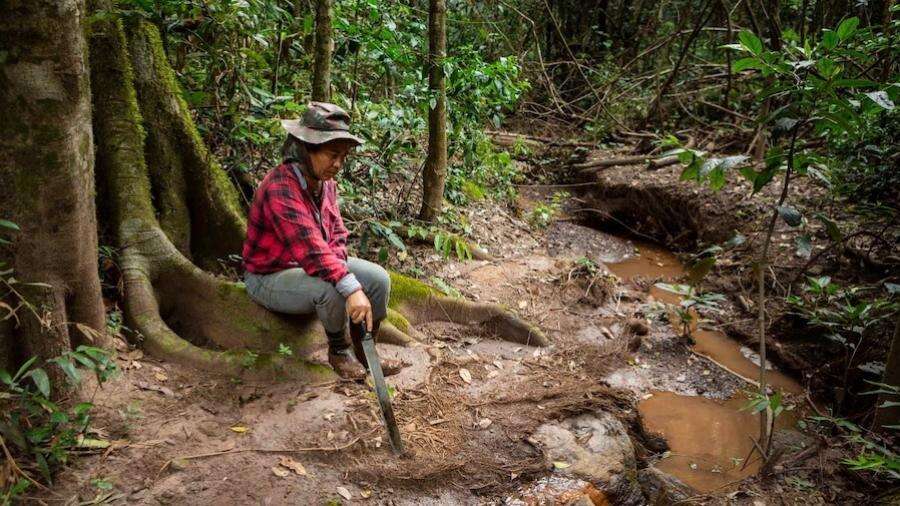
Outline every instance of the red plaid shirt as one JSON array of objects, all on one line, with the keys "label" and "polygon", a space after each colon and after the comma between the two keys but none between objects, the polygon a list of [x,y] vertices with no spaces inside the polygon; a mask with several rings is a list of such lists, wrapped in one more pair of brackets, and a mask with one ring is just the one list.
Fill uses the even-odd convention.
[{"label": "red plaid shirt", "polygon": [[282,164],[268,173],[256,192],[249,212],[247,237],[244,243],[242,256],[245,269],[253,274],[266,274],[300,266],[308,275],[319,277],[341,288],[352,288],[354,292],[359,285],[346,266],[347,252],[346,245],[348,234],[338,209],[336,184],[333,180],[322,182],[321,206],[317,207],[306,186],[306,181],[298,164]]}]

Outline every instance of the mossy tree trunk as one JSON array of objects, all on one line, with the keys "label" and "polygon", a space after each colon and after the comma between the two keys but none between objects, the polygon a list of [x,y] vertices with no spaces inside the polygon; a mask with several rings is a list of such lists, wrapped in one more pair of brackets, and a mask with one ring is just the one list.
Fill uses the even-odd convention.
[{"label": "mossy tree trunk", "polygon": [[428,124],[429,130],[428,152],[423,174],[423,200],[419,218],[426,221],[432,221],[441,213],[448,160],[446,85],[443,64],[446,54],[446,29],[445,25],[446,9],[445,0],[429,0],[429,51],[426,64],[428,70],[429,90],[433,97],[433,101],[429,106]]},{"label": "mossy tree trunk", "polygon": [[[85,6],[82,0],[8,0],[0,11],[0,45],[4,50],[3,69],[0,73],[0,182],[0,217],[17,223],[22,230],[14,235],[12,245],[2,253],[19,283],[13,286],[29,303],[17,311],[18,325],[0,334],[0,339],[12,340],[18,360],[34,355],[44,359],[56,357],[77,344],[88,342],[96,346],[106,346],[107,342],[89,342],[92,338],[76,331],[75,322],[97,329],[105,328],[97,266],[97,229],[94,198],[94,159],[92,146],[91,113],[87,50],[84,34]],[[65,388],[64,374],[55,368],[48,368],[55,387]],[[0,289],[0,296],[19,299],[7,284]],[[9,342],[0,344],[0,349],[9,347]]]},{"label": "mossy tree trunk", "polygon": [[[321,325],[310,317],[271,313],[249,300],[242,284],[221,279],[198,267],[230,253],[239,253],[245,227],[234,187],[203,146],[162,49],[157,27],[145,21],[107,19],[94,25],[90,45],[98,181],[108,199],[103,206],[118,248],[125,295],[123,309],[128,325],[143,337],[143,346],[153,354],[215,372],[236,375],[246,374],[311,379],[331,374],[330,370],[307,359],[313,350],[326,346]],[[539,345],[547,343],[542,333],[501,307],[445,298],[418,281],[392,274],[394,283],[389,320],[383,327],[383,341],[406,345],[415,344],[413,325],[426,321],[447,319],[473,325],[515,341]],[[288,359],[276,353],[280,345],[289,345],[294,353]]]},{"label": "mossy tree trunk", "polygon": [[332,22],[332,0],[315,0],[315,38],[314,67],[312,91],[312,101],[331,102],[331,63],[334,46]]}]

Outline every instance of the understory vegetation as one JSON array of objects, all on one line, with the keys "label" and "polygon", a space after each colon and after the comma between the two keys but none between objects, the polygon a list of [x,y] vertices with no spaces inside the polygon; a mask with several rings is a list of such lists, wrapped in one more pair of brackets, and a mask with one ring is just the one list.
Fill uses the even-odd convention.
[{"label": "understory vegetation", "polygon": [[[436,64],[445,79],[447,145],[443,208],[435,220],[421,220],[431,112],[443,98],[429,80],[429,2],[362,0],[122,0],[89,2],[85,36],[90,53],[93,141],[88,158],[97,165],[97,189],[88,191],[99,259],[97,306],[106,312],[106,328],[96,329],[52,308],[45,293],[74,284],[20,277],[15,250],[28,230],[15,215],[18,190],[0,191],[0,447],[0,505],[53,485],[54,472],[72,455],[100,451],[111,443],[91,428],[92,401],[79,398],[83,371],[93,373],[88,399],[115,373],[109,334],[208,369],[227,363],[229,372],[268,368],[288,377],[295,366],[307,377],[320,376],[301,354],[313,335],[308,323],[267,316],[242,293],[239,244],[254,189],[278,160],[284,136],[279,119],[300,117],[311,97],[316,51],[316,5],[324,1],[332,11],[331,100],[351,113],[353,130],[366,140],[340,174],[339,189],[353,253],[389,267],[397,290],[386,325],[395,343],[410,344],[415,324],[445,318],[436,308],[444,302],[464,324],[502,326],[519,343],[544,334],[496,304],[466,302],[459,288],[428,271],[429,258],[490,261],[494,252],[480,244],[468,210],[495,206],[519,215],[537,234],[582,204],[565,185],[591,184],[608,167],[630,165],[637,171],[662,171],[673,165],[691,191],[748,198],[757,207],[712,225],[726,230],[731,241],[668,242],[694,264],[686,284],[664,285],[684,298],[675,311],[686,338],[699,317],[721,322],[729,300],[750,323],[742,333],[763,365],[771,361],[802,380],[811,413],[801,424],[842,451],[841,463],[859,491],[900,484],[900,91],[900,6],[893,1],[751,0],[446,1],[446,55]],[[781,456],[771,446],[776,419],[785,411],[783,395],[768,386],[763,366],[748,409],[761,413],[757,451],[770,472]],[[21,328],[45,334],[63,328],[74,334],[65,351],[49,355],[2,338]],[[635,238],[668,241],[640,221],[606,214],[602,219]],[[520,213],[524,185],[548,186],[553,196]],[[603,277],[602,268],[586,257],[572,272],[593,282]],[[734,294],[711,289],[713,277],[733,279]],[[587,159],[597,151],[617,151],[618,162]],[[428,254],[413,254],[412,244],[427,244]]]}]

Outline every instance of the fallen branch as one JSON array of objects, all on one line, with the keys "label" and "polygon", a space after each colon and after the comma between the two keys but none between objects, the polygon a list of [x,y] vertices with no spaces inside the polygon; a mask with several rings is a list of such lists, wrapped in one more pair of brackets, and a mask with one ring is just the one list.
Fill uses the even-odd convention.
[{"label": "fallen branch", "polygon": [[319,452],[330,452],[341,451],[350,447],[358,443],[361,439],[377,432],[381,428],[379,427],[367,433],[357,437],[342,446],[330,447],[314,447],[287,449],[244,448],[219,451],[193,455],[175,457],[166,461],[157,473],[155,479],[170,466],[173,461],[178,460],[191,460],[231,454],[235,454],[248,452],[265,453],[296,453]]},{"label": "fallen branch", "polygon": [[585,141],[565,140],[556,138],[539,136],[517,133],[496,131],[486,130],[485,133],[496,138],[505,140],[508,139],[512,141],[520,140],[529,145],[537,145],[540,143],[548,144],[552,146],[570,146],[595,147],[598,143]]},{"label": "fallen branch", "polygon": [[650,162],[655,157],[646,155],[633,155],[621,157],[601,159],[572,165],[573,169],[585,171],[587,169],[595,169],[620,165],[638,165]]}]

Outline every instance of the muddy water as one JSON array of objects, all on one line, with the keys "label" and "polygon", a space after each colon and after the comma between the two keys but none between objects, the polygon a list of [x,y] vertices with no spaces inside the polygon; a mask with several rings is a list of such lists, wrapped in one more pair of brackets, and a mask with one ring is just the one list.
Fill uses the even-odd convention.
[{"label": "muddy water", "polygon": [[[727,488],[729,484],[755,474],[762,465],[757,452],[743,466],[753,447],[752,437],[758,434],[759,416],[741,409],[748,401],[741,393],[724,402],[695,396],[684,396],[669,392],[655,392],[652,397],[641,402],[639,408],[645,429],[649,432],[664,435],[670,447],[670,456],[655,465],[661,470],[677,477],[698,491],[709,492]],[[778,418],[776,428],[787,428],[797,422],[789,414]]]},{"label": "muddy water", "polygon": [[[697,396],[686,396],[668,392],[656,392],[637,406],[645,427],[650,432],[664,436],[670,447],[670,455],[657,464],[658,468],[677,477],[700,492],[712,492],[723,488],[756,472],[761,464],[754,458],[744,467],[744,462],[753,446],[752,438],[758,434],[759,416],[742,409],[748,402],[744,393],[738,393],[727,401],[719,401]],[[691,336],[695,341],[693,352],[708,358],[722,367],[754,384],[759,375],[758,356],[750,349],[742,346],[721,332],[701,328],[692,330]],[[619,262],[607,264],[608,268],[626,282],[635,281],[639,278],[672,282],[683,276],[685,272],[681,263],[671,252],[652,244],[637,244],[634,254]],[[785,375],[770,368],[767,377],[773,388],[791,393],[803,392],[801,386]],[[681,299],[679,295],[654,285],[649,292],[655,299],[668,304],[678,304]],[[792,426],[797,420],[783,415],[779,420],[779,427]]]}]

